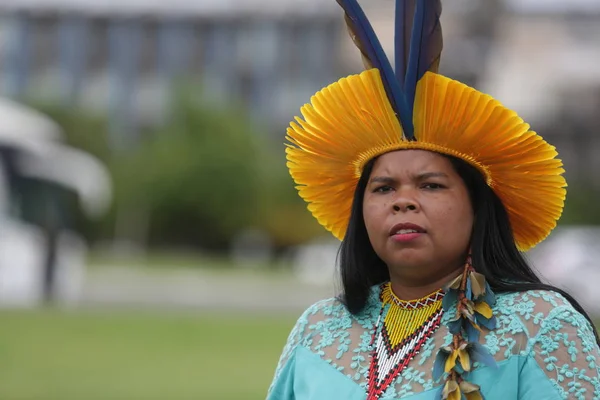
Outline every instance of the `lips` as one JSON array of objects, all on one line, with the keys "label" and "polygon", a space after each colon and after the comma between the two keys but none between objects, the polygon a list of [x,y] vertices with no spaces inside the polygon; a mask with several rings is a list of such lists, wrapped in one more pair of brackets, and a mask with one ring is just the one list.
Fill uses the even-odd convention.
[{"label": "lips", "polygon": [[393,226],[389,231],[389,235],[392,236],[403,234],[426,233],[425,229],[418,225],[410,223],[400,223]]}]

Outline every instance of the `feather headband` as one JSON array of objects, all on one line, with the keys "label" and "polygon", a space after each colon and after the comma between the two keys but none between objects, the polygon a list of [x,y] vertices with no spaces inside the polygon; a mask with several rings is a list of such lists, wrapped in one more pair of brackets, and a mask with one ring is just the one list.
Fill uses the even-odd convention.
[{"label": "feather headband", "polygon": [[556,225],[564,207],[566,181],[562,175],[564,171],[555,149],[536,133],[515,113],[490,96],[437,73],[442,49],[442,36],[440,22],[441,0],[396,0],[395,71],[391,66],[369,22],[356,0],[336,0],[343,7],[350,34],[362,54],[367,70],[361,74],[349,76],[321,90],[301,110],[303,119],[297,117],[287,130],[287,165],[301,196],[316,219],[338,239],[343,239],[348,225],[354,192],[364,166],[371,159],[387,152],[405,149],[423,149],[457,157],[477,168],[501,200],[507,210],[517,247],[523,251],[532,248],[546,237]]}]

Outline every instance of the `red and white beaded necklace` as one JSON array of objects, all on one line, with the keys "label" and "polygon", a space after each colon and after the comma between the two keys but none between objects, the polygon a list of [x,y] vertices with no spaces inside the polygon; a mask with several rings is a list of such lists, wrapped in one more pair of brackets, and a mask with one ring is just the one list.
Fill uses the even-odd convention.
[{"label": "red and white beaded necklace", "polygon": [[442,300],[444,296],[444,291],[440,289],[423,298],[409,301],[400,300],[392,291],[391,283],[382,285],[380,298],[382,306],[371,342],[372,352],[368,378],[367,395],[367,400],[378,400],[389,386],[415,356],[440,325],[442,314]]}]

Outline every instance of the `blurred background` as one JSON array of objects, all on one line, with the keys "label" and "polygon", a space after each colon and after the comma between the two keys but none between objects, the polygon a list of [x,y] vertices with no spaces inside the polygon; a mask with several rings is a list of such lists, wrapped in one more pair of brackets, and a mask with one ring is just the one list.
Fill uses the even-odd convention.
[{"label": "blurred background", "polygon": [[[1,0],[0,5],[0,365],[1,399],[263,399],[286,337],[299,313],[313,302],[335,294],[335,259],[338,244],[314,221],[297,195],[285,166],[284,137],[287,124],[316,91],[339,78],[362,70],[361,58],[346,34],[341,11],[334,0],[127,0]],[[558,150],[566,166],[569,189],[565,212],[558,229],[528,257],[547,280],[572,292],[594,316],[600,317],[600,271],[596,266],[600,257],[600,134],[600,3],[596,0],[445,0],[442,24],[446,37],[441,72],[491,94],[518,112]],[[392,0],[362,0],[362,4],[390,54],[393,44]]]}]

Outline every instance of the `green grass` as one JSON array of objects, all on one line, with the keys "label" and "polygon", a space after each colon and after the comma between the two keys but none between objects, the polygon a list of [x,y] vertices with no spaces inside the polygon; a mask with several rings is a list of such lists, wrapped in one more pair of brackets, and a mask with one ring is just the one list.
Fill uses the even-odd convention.
[{"label": "green grass", "polygon": [[[239,270],[234,261],[224,255],[214,255],[204,254],[197,252],[178,250],[154,250],[145,254],[113,254],[105,251],[93,250],[88,254],[87,263],[92,268],[105,265],[130,267],[136,265],[148,268],[166,268],[173,267],[201,269],[221,271],[222,270]],[[288,271],[290,266],[283,261],[276,261],[271,264],[261,264],[253,265],[253,269],[268,272],[276,272],[281,270]]]},{"label": "green grass", "polygon": [[264,399],[282,347],[294,321],[293,317],[242,316],[238,315],[144,314],[126,311],[116,312],[1,311],[0,317],[0,399],[13,400],[46,400],[189,399],[225,400],[234,399]]},{"label": "green grass", "polygon": [[264,398],[285,340],[294,322],[294,317],[269,317],[262,315],[240,315],[141,313],[126,311],[117,312],[0,311],[0,399],[5,400],[207,400],[251,400]]},{"label": "green grass", "polygon": [[234,264],[224,256],[209,256],[198,253],[179,251],[155,251],[147,254],[133,255],[116,255],[105,252],[92,251],[88,256],[88,264],[93,267],[107,265],[123,266],[142,265],[146,267],[183,267],[196,268],[217,269],[217,270],[234,268]]}]

